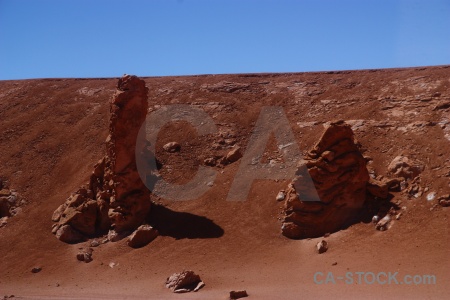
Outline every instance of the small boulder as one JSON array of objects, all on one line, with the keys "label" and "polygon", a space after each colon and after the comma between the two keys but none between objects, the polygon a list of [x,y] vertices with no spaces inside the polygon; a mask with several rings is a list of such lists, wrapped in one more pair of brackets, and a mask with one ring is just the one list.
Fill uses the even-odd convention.
[{"label": "small boulder", "polygon": [[89,242],[90,247],[98,247],[101,243],[101,241],[100,240],[96,238]]},{"label": "small boulder", "polygon": [[437,199],[440,200],[450,200],[450,194],[445,194],[441,196]]},{"label": "small boulder", "polygon": [[318,253],[321,254],[327,251],[328,249],[328,243],[324,240],[323,240],[318,243],[317,242],[316,248]]},{"label": "small boulder", "polygon": [[428,193],[426,197],[427,201],[431,201],[435,199],[436,195],[436,192],[432,192]]},{"label": "small boulder", "polygon": [[207,158],[204,160],[204,164],[208,166],[215,166],[216,164],[216,160],[213,158]]},{"label": "small boulder", "polygon": [[194,291],[202,282],[199,275],[195,274],[192,270],[186,270],[180,273],[175,273],[169,277],[166,281],[166,287],[170,289],[175,293],[180,292],[185,292]]},{"label": "small boulder", "polygon": [[10,205],[15,206],[17,203],[18,198],[18,194],[16,192],[12,192],[10,196],[7,199],[10,204]]},{"label": "small boulder", "polygon": [[247,290],[240,290],[238,291],[230,291],[230,298],[228,299],[233,300],[241,298],[248,297],[248,295],[246,291]]},{"label": "small boulder", "polygon": [[283,201],[285,199],[286,195],[285,191],[283,190],[279,192],[276,197],[276,201]]},{"label": "small boulder", "polygon": [[63,214],[66,209],[67,208],[65,204],[62,204],[55,210],[52,216],[52,221],[57,222],[60,220]]},{"label": "small boulder", "polygon": [[242,157],[242,155],[240,147],[236,147],[231,150],[230,150],[226,156],[226,160],[230,163],[236,162],[238,160]]},{"label": "small boulder", "polygon": [[1,217],[0,220],[0,228],[7,225],[8,219],[8,218],[6,215],[5,217]]},{"label": "small boulder", "polygon": [[86,249],[81,249],[78,253],[76,257],[77,257],[77,260],[82,261],[83,261],[86,263],[88,263],[92,261],[93,260],[92,257],[93,249],[91,248],[84,248]]},{"label": "small boulder", "polygon": [[42,269],[42,267],[33,267],[31,270],[32,273],[39,273]]},{"label": "small boulder", "polygon": [[379,198],[384,199],[388,198],[389,194],[389,191],[394,190],[398,190],[401,188],[401,184],[403,180],[403,178],[383,178],[379,180],[370,177],[366,187],[368,192],[374,196]]},{"label": "small boulder", "polygon": [[60,240],[67,243],[78,243],[84,241],[84,236],[69,225],[62,225],[56,232],[56,237]]},{"label": "small boulder", "polygon": [[131,247],[134,248],[139,248],[145,246],[155,239],[159,234],[158,231],[151,226],[149,225],[142,225],[139,227],[129,236],[127,244]]},{"label": "small boulder", "polygon": [[387,229],[389,228],[389,224],[391,220],[392,219],[388,216],[390,215],[387,215],[381,219],[376,225],[376,229],[382,231],[388,230]]},{"label": "small boulder", "polygon": [[196,292],[205,286],[205,283],[202,281],[200,281],[194,289],[193,291]]},{"label": "small boulder", "polygon": [[5,189],[1,189],[0,192],[0,197],[6,197],[10,196],[11,193],[9,189],[3,188]]},{"label": "small boulder", "polygon": [[112,229],[110,231],[109,229],[107,236],[107,240],[111,242],[116,242],[121,240],[126,237],[126,233],[119,233],[116,231]]},{"label": "small boulder", "polygon": [[292,222],[284,222],[282,225],[282,234],[287,237],[290,238],[295,239],[303,235],[303,231],[300,226]]},{"label": "small boulder", "polygon": [[439,204],[444,207],[446,207],[450,206],[450,200],[441,199],[440,201],[439,199]]},{"label": "small boulder", "polygon": [[163,148],[166,152],[170,152],[171,153],[180,151],[181,147],[181,145],[179,143],[175,142],[169,142],[163,146]]},{"label": "small boulder", "polygon": [[424,166],[420,163],[419,162],[410,160],[408,157],[400,155],[400,156],[395,157],[389,165],[388,167],[388,171],[392,174],[394,174],[398,177],[402,177],[406,179],[412,179],[419,175],[424,169]]}]

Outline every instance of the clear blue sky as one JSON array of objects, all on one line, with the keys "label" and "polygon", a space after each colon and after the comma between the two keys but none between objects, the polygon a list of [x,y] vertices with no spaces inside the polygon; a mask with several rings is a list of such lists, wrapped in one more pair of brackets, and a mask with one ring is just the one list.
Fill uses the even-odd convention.
[{"label": "clear blue sky", "polygon": [[292,72],[420,66],[450,64],[450,0],[397,1],[393,0],[311,0],[307,1],[195,0],[72,0],[0,0],[0,79],[47,78],[52,77],[118,77],[125,73],[143,76],[270,72]]}]

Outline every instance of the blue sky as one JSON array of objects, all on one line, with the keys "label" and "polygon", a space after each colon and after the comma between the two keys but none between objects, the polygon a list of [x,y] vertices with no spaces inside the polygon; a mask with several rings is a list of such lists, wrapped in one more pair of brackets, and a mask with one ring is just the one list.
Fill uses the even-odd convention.
[{"label": "blue sky", "polygon": [[421,66],[450,64],[450,0],[397,1],[393,0],[312,0],[306,1],[220,0],[126,0],[0,0],[0,80],[9,79],[69,77],[118,77],[125,73],[148,76],[269,72],[295,72]]}]

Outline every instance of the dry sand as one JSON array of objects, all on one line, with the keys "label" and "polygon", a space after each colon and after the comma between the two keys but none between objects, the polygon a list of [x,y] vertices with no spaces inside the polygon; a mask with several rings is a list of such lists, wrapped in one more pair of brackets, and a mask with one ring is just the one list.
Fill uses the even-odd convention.
[{"label": "dry sand", "polygon": [[[93,261],[87,264],[76,260],[75,255],[84,244],[70,245],[59,242],[51,232],[53,211],[73,192],[88,179],[94,165],[103,155],[109,115],[108,101],[113,93],[117,79],[41,79],[43,80],[0,81],[0,175],[9,178],[11,186],[29,201],[22,212],[8,220],[8,225],[0,229],[0,296],[11,295],[21,299],[226,299],[230,290],[246,289],[250,299],[362,299],[446,299],[450,293],[449,254],[449,208],[435,206],[437,200],[427,201],[425,196],[408,198],[406,193],[394,193],[393,201],[400,201],[405,208],[401,220],[395,220],[388,231],[376,231],[372,223],[360,222],[327,237],[330,247],[328,252],[318,255],[313,247],[322,239],[290,240],[282,236],[280,230],[280,202],[274,201],[278,191],[285,188],[288,181],[263,180],[254,182],[247,200],[243,202],[232,202],[225,200],[240,161],[221,169],[211,189],[198,199],[180,202],[154,198],[166,208],[153,211],[162,235],[145,247],[132,250],[124,240],[94,248]],[[339,119],[352,120],[356,137],[369,155],[378,174],[386,174],[389,162],[401,153],[426,165],[419,184],[440,195],[450,193],[450,123],[450,110],[444,103],[450,103],[450,66],[439,67],[318,73],[233,75],[145,78],[149,91],[149,106],[155,110],[162,104],[182,103],[193,104],[205,110],[221,130],[230,130],[244,151],[262,106],[283,106],[301,151],[307,151],[320,136],[325,122]],[[157,156],[163,163],[162,175],[169,181],[183,183],[192,179],[203,157],[211,153],[211,139],[197,137],[194,130],[182,122],[169,125],[160,133],[157,149],[166,142],[174,140],[182,144],[181,152],[171,156],[158,149]],[[357,272],[398,272],[397,279],[401,282],[404,275],[435,275],[436,284],[357,284]],[[206,286],[197,293],[174,294],[164,287],[165,278],[184,269],[191,269],[200,275]],[[315,272],[332,273],[337,283],[318,284],[313,281]],[[353,285],[335,278],[352,271]],[[30,270],[37,265],[43,268],[41,272],[34,274]],[[114,268],[108,267],[112,261],[117,264]]]}]

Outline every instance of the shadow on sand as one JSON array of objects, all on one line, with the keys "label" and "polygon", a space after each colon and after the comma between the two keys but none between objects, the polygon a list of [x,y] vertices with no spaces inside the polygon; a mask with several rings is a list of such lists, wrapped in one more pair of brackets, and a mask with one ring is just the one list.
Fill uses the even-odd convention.
[{"label": "shadow on sand", "polygon": [[185,212],[177,212],[169,209],[169,208],[159,205],[153,205],[148,218],[148,223],[157,229],[161,236],[169,236],[178,239],[195,239],[218,238],[224,235],[224,230],[211,220],[203,216],[200,216]]}]

